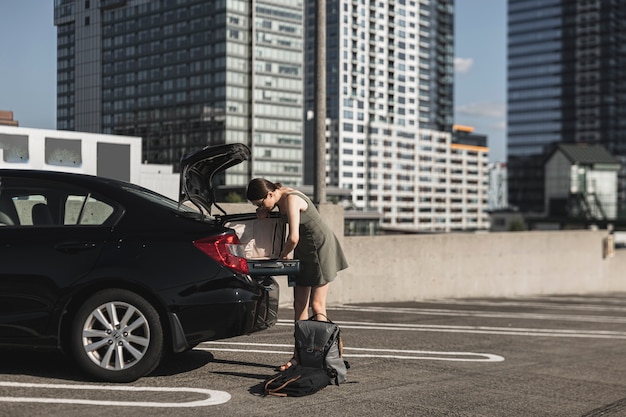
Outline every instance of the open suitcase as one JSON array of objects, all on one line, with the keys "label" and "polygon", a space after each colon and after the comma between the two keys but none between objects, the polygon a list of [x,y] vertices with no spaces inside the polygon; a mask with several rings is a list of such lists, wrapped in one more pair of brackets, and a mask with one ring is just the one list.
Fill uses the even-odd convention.
[{"label": "open suitcase", "polygon": [[251,276],[278,275],[289,275],[298,273],[300,269],[300,260],[292,260],[278,259],[282,250],[287,234],[288,226],[279,213],[273,213],[267,218],[257,218],[256,213],[248,213],[218,216],[223,226],[234,229],[241,243],[237,249],[237,255],[247,258]]}]

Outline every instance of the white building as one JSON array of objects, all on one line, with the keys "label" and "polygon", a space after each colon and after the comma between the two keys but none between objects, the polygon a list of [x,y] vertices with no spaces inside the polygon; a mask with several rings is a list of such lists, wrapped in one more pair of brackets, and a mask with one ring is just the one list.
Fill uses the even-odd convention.
[{"label": "white building", "polygon": [[28,128],[0,125],[0,168],[23,169],[31,169],[89,174],[122,180],[143,186],[177,200],[179,189],[179,175],[173,173],[172,166],[166,165],[142,164],[141,158],[142,150],[142,138],[136,137]]},{"label": "white building", "polygon": [[407,137],[391,140],[383,135],[377,140],[372,141],[371,153],[375,157],[369,165],[369,205],[378,208],[383,214],[382,228],[389,230],[444,232],[456,230],[485,230],[489,228],[489,222],[487,210],[488,186],[488,147],[452,143],[451,135],[445,132],[421,131],[416,138]]},{"label": "white building", "polygon": [[[333,0],[327,6],[326,86],[328,127],[327,146],[327,184],[351,191],[351,208],[357,211],[381,213],[381,228],[405,231],[444,231],[488,228],[487,213],[487,147],[456,144],[453,135],[453,49],[454,43],[453,0],[394,1],[364,0],[359,1]],[[315,0],[306,0],[305,109],[314,112],[315,84]],[[305,162],[305,184],[312,184],[314,168]],[[312,130],[307,129],[306,150],[312,152]]]},{"label": "white building", "polygon": [[509,207],[508,202],[507,168],[506,162],[497,162],[489,164],[489,188],[488,209],[491,211],[507,209]]}]

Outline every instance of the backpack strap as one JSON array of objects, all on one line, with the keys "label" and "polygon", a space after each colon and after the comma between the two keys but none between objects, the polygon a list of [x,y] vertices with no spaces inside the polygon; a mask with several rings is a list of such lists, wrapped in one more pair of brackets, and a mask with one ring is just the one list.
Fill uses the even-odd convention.
[{"label": "backpack strap", "polygon": [[314,318],[319,315],[325,318],[327,322],[329,322],[333,324],[336,324],[325,315],[320,313],[316,313],[314,314],[307,319],[312,321],[316,319]]},{"label": "backpack strap", "polygon": [[298,376],[291,378],[286,381],[281,385],[277,387],[272,389],[268,388],[269,383],[270,384],[280,377],[281,376],[278,376],[266,382],[265,387],[265,391],[268,395],[272,395],[282,397],[286,397],[287,395],[285,392],[279,392],[283,389],[289,384],[299,379],[300,378],[299,374]]}]

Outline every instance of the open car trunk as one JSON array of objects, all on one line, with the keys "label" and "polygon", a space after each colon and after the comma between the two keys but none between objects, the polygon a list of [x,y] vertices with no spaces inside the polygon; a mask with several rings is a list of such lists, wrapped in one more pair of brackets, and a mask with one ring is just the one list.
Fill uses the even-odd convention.
[{"label": "open car trunk", "polygon": [[269,218],[259,219],[255,213],[237,214],[229,215],[216,203],[214,177],[229,168],[250,159],[250,150],[246,145],[239,143],[233,143],[206,147],[198,151],[192,152],[181,159],[181,172],[179,198],[179,203],[184,204],[188,203],[197,208],[199,213],[211,215],[212,206],[216,206],[225,215],[214,215],[215,219],[224,226],[235,230],[241,243],[237,249],[237,255],[248,259],[250,275],[255,276],[286,275],[297,273],[301,263],[297,260],[278,260],[287,235],[287,224],[283,221],[278,213],[272,213]]},{"label": "open car trunk", "polygon": [[224,226],[235,230],[240,242],[237,255],[247,259],[251,276],[280,275],[288,275],[297,273],[300,269],[300,260],[292,260],[278,259],[282,250],[287,234],[288,226],[278,213],[271,213],[270,217],[261,219],[257,218],[256,213],[239,214],[216,216],[217,220]]}]

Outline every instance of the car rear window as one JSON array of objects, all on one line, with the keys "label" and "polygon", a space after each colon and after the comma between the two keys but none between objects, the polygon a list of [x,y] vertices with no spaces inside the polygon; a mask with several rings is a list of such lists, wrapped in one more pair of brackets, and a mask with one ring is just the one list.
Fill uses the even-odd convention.
[{"label": "car rear window", "polygon": [[165,196],[147,189],[128,186],[124,186],[123,189],[141,197],[171,210],[179,211],[185,213],[198,213],[198,211],[194,208],[179,204],[178,202]]}]

